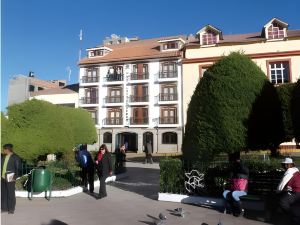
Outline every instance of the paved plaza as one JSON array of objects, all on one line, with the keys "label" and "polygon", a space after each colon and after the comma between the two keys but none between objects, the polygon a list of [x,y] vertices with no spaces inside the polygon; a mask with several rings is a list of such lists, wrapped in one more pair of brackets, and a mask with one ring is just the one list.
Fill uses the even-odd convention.
[{"label": "paved plaza", "polygon": [[[157,201],[159,174],[158,164],[146,165],[139,163],[127,163],[129,177],[118,181],[107,186],[108,197],[103,199],[97,200],[93,197],[85,193],[66,198],[52,198],[49,202],[45,199],[35,198],[31,201],[24,198],[18,198],[17,201],[16,211],[14,215],[9,215],[2,212],[2,225],[100,225],[138,225],[153,224],[153,219],[161,212],[167,216],[167,224],[172,225],[177,225],[181,224],[188,225],[217,225],[220,218],[223,225],[252,225],[267,224],[262,222],[243,218],[237,218],[230,215],[225,215],[215,210],[186,204]],[[169,211],[179,207],[186,209],[190,214],[185,218],[181,218],[171,214]]]}]

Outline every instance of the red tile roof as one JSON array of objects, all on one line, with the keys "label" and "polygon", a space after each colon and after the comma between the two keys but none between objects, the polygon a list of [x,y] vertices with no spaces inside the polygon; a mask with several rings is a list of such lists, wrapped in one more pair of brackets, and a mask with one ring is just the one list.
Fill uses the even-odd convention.
[{"label": "red tile roof", "polygon": [[178,35],[180,36],[165,37],[135,41],[118,44],[112,45],[108,45],[107,47],[111,48],[113,51],[102,57],[98,57],[86,58],[82,59],[79,63],[79,65],[100,63],[115,62],[135,60],[144,59],[167,58],[172,57],[180,57],[180,51],[170,51],[160,52],[160,43],[157,42],[160,40],[170,39],[177,38],[181,38],[186,39],[186,37],[182,35]]}]

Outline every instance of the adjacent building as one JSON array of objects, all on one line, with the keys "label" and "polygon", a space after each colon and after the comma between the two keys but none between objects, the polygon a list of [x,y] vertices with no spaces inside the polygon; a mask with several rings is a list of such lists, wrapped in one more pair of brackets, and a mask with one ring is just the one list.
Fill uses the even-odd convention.
[{"label": "adjacent building", "polygon": [[239,51],[249,56],[263,71],[274,85],[279,85],[284,83],[295,82],[300,78],[300,30],[289,30],[287,23],[276,18],[272,18],[268,23],[263,26],[261,31],[254,33],[227,35],[223,35],[221,30],[212,25],[207,25],[198,31],[195,37],[189,37],[189,42],[183,47],[184,57],[182,61],[183,75],[183,101],[184,123],[186,122],[186,114],[189,102],[197,84],[207,69],[223,56],[235,51]]},{"label": "adjacent building", "polygon": [[29,72],[29,76],[21,75],[17,75],[13,77],[13,78],[9,80],[8,95],[8,106],[21,103],[29,99],[32,97],[32,93],[35,92],[43,90],[55,89],[56,88],[63,87],[67,84],[65,80],[50,80],[50,81],[38,79],[35,77],[33,72]]},{"label": "adjacent building", "polygon": [[183,124],[182,117],[182,77],[181,54],[180,49],[186,43],[185,36],[178,36],[140,40],[137,38],[122,38],[113,34],[112,37],[105,40],[103,45],[87,49],[87,58],[82,59],[79,63],[80,71],[79,106],[89,111],[96,122],[99,138],[99,142],[107,144],[109,149],[113,152],[119,145],[124,143],[129,151],[142,152],[145,147],[147,142],[151,142],[154,152],[177,152],[181,150]]}]

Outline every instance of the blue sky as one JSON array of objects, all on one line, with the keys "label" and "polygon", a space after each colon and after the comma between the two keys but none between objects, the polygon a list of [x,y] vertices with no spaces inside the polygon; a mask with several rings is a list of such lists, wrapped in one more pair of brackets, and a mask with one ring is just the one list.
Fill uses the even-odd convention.
[{"label": "blue sky", "polygon": [[277,17],[289,23],[289,29],[300,29],[300,17],[299,13],[300,1],[292,0],[279,1],[261,0],[244,1],[237,0],[217,1],[181,0],[128,0],[124,1],[118,0],[110,1],[94,0],[2,0],[1,15],[2,47],[1,70],[1,111],[7,107],[7,96],[8,80],[12,75],[21,74],[27,75],[30,70],[34,71],[37,77],[41,79],[67,79],[67,66],[72,68],[71,83],[77,82],[78,78],[77,59],[80,46],[79,37],[79,30],[83,28],[83,49],[101,44],[103,39],[113,33],[123,36],[146,38],[182,34],[196,33],[201,27],[209,23],[221,29],[224,34],[230,34],[254,32],[260,31],[263,25],[273,17]]}]

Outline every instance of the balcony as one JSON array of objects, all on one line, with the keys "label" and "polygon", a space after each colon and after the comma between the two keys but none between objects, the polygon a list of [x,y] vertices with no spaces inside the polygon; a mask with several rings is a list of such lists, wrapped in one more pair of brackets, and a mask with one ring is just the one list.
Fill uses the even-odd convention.
[{"label": "balcony", "polygon": [[149,73],[147,72],[145,73],[140,74],[138,73],[131,73],[130,79],[133,80],[145,80],[149,79]]},{"label": "balcony", "polygon": [[107,103],[123,103],[124,101],[124,100],[123,96],[107,96],[104,98],[104,102]]},{"label": "balcony", "polygon": [[159,95],[159,101],[177,101],[178,99],[178,93],[169,94],[161,93]]},{"label": "balcony", "polygon": [[148,95],[142,96],[131,95],[130,98],[130,102],[148,102],[149,100],[149,96]]},{"label": "balcony", "polygon": [[110,82],[123,81],[124,79],[124,78],[123,74],[106,74],[108,75],[104,78],[104,82]]},{"label": "balcony", "polygon": [[176,71],[160,71],[159,74],[159,78],[177,78],[178,76],[178,72]]},{"label": "balcony", "polygon": [[83,76],[81,80],[83,84],[84,83],[95,83],[99,82],[99,77],[97,76],[95,77]]},{"label": "balcony", "polygon": [[130,120],[130,124],[133,125],[147,125],[149,123],[149,119],[148,117],[142,118],[131,117]]},{"label": "balcony", "polygon": [[113,117],[111,118],[105,118],[103,121],[103,125],[123,125],[123,118],[121,117]]},{"label": "balcony", "polygon": [[98,97],[84,97],[80,99],[80,103],[83,104],[98,104]]},{"label": "balcony", "polygon": [[176,117],[160,117],[159,120],[159,124],[177,124],[178,122],[178,118]]}]

